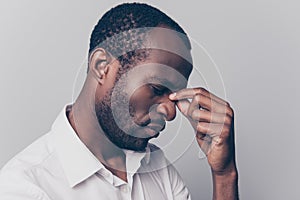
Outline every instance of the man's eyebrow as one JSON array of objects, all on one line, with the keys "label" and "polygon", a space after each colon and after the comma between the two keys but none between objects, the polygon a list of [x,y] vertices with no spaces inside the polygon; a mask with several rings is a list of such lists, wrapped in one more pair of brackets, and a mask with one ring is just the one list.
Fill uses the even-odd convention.
[{"label": "man's eyebrow", "polygon": [[167,88],[175,91],[178,90],[182,89],[186,87],[186,83],[182,83],[181,85],[179,81],[179,85],[178,82],[174,83],[165,78],[158,77],[152,76],[148,78],[148,83],[160,84],[161,85]]}]

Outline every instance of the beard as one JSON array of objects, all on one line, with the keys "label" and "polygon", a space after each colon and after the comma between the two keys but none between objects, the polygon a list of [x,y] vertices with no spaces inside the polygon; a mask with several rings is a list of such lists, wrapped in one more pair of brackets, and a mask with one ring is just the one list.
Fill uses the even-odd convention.
[{"label": "beard", "polygon": [[[150,139],[158,136],[158,134],[152,137],[141,137],[133,136],[139,131],[143,131],[141,127],[134,122],[134,120],[127,120],[129,119],[133,119],[135,115],[134,107],[128,104],[129,99],[124,91],[122,91],[122,88],[118,88],[114,87],[109,91],[105,94],[104,98],[103,98],[95,103],[95,111],[98,122],[105,134],[108,139],[119,148],[137,151],[145,151],[146,148]],[[114,95],[114,99],[112,101],[112,96],[113,90],[116,95]],[[112,107],[114,108],[112,111]]]}]

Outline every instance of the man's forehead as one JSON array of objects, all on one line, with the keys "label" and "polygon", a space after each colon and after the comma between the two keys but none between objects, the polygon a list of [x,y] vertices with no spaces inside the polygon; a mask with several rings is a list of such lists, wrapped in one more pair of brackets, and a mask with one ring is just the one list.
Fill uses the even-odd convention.
[{"label": "man's forehead", "polygon": [[190,63],[192,63],[192,58],[190,53],[190,49],[188,49],[187,45],[184,43],[183,38],[188,36],[173,30],[167,28],[161,27],[155,27],[148,32],[144,45],[145,48],[161,50],[165,51],[170,52],[181,57]]}]

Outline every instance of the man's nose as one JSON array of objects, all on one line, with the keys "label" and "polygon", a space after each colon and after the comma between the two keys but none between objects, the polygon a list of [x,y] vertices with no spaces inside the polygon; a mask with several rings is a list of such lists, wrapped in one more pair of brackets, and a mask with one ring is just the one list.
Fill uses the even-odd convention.
[{"label": "man's nose", "polygon": [[162,97],[158,103],[157,102],[156,112],[160,114],[164,117],[166,121],[172,121],[176,116],[176,107],[175,102],[170,100],[167,94],[163,98]]}]

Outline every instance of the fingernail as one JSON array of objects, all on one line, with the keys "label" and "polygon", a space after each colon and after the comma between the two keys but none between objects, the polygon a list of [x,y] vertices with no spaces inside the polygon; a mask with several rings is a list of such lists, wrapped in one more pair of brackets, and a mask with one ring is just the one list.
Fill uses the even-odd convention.
[{"label": "fingernail", "polygon": [[171,99],[175,98],[176,94],[177,93],[173,93],[169,95],[170,100]]}]

